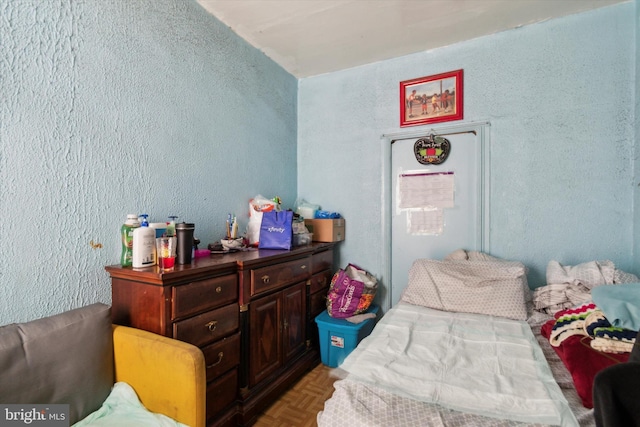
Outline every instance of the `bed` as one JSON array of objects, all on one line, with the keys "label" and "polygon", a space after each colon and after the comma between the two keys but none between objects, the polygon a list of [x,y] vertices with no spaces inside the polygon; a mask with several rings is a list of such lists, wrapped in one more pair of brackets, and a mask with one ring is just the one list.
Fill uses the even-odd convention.
[{"label": "bed", "polygon": [[317,417],[318,427],[346,426],[531,426],[550,425],[573,426],[595,426],[592,409],[585,407],[574,386],[573,378],[560,357],[559,353],[541,333],[541,329],[555,318],[550,314],[534,310],[526,280],[526,269],[521,263],[501,260],[486,255],[471,260],[468,255],[463,258],[450,257],[441,261],[417,259],[411,267],[407,286],[399,302],[384,314],[369,337],[365,338],[334,373],[341,378],[334,383],[335,391]]}]

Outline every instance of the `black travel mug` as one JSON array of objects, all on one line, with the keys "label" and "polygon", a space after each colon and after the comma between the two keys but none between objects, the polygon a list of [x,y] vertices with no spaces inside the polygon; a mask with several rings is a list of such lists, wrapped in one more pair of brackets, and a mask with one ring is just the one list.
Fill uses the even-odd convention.
[{"label": "black travel mug", "polygon": [[195,227],[193,223],[186,223],[182,223],[176,224],[177,245],[176,252],[177,260],[178,264],[190,264],[192,260],[192,253],[194,241],[194,229]]}]

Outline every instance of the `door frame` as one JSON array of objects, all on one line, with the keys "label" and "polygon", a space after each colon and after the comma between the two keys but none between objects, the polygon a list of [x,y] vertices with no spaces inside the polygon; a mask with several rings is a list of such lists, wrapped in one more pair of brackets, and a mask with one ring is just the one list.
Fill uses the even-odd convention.
[{"label": "door frame", "polygon": [[480,212],[481,251],[490,252],[490,223],[489,219],[490,189],[490,122],[486,121],[480,122],[470,122],[452,125],[435,126],[427,128],[413,129],[408,131],[385,134],[381,135],[382,151],[382,176],[383,180],[381,221],[382,227],[382,273],[381,282],[386,284],[381,303],[383,311],[389,310],[392,302],[391,283],[392,222],[392,190],[391,186],[393,173],[391,169],[392,159],[392,145],[396,140],[411,139],[428,136],[431,134],[445,136],[460,133],[475,133],[481,146],[480,154],[481,158],[481,175],[482,179],[480,203],[481,203]]}]

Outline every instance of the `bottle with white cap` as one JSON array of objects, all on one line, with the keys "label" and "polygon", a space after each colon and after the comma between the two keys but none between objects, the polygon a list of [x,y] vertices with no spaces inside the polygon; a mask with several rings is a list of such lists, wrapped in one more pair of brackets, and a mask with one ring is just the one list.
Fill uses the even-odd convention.
[{"label": "bottle with white cap", "polygon": [[132,266],[135,268],[149,267],[156,264],[156,255],[155,232],[154,228],[150,228],[147,220],[148,214],[141,214],[141,226],[133,230],[133,247]]}]

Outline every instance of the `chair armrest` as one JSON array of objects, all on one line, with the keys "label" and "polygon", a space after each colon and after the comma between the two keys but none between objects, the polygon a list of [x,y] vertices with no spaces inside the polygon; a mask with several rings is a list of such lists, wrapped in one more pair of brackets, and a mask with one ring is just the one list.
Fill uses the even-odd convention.
[{"label": "chair armrest", "polygon": [[146,408],[153,412],[161,413],[191,427],[204,427],[206,419],[206,378],[204,356],[200,349],[188,343],[172,339],[142,330],[114,324],[113,328],[114,348],[115,382],[122,381],[131,385]]}]

